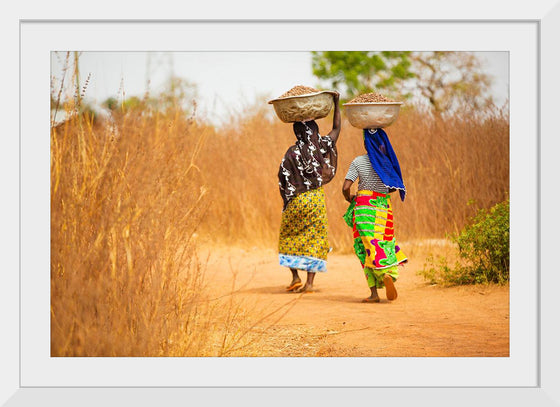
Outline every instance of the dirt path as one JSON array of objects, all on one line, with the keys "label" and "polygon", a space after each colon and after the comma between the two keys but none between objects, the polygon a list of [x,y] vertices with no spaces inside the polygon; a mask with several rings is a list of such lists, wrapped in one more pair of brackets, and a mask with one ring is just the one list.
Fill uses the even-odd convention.
[{"label": "dirt path", "polygon": [[[497,286],[471,286],[446,288],[428,285],[416,272],[423,264],[424,257],[419,256],[400,269],[401,276],[396,285],[399,295],[396,301],[387,302],[384,290],[380,290],[381,304],[365,304],[360,301],[370,293],[357,259],[352,255],[330,254],[328,262],[328,273],[316,275],[314,293],[300,295],[286,292],[285,288],[291,277],[289,270],[278,265],[275,251],[254,248],[250,250],[228,249],[221,251],[221,256],[211,255],[208,260],[207,279],[218,296],[230,294],[235,279],[235,301],[243,305],[247,320],[258,321],[252,335],[259,338],[257,347],[245,349],[243,356],[453,356],[509,356],[509,288]],[[278,311],[261,322],[257,320],[274,311]]]}]

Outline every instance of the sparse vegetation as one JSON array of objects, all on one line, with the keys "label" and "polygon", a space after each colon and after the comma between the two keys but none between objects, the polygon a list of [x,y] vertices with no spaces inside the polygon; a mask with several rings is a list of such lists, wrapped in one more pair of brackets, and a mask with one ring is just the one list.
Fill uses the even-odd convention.
[{"label": "sparse vegetation", "polygon": [[452,241],[457,244],[460,260],[456,261],[454,266],[449,266],[448,261],[444,256],[438,256],[437,261],[433,256],[429,257],[427,266],[420,272],[429,282],[450,285],[491,283],[506,284],[509,280],[509,200],[493,206],[490,210],[481,209],[468,225],[459,233],[452,236]]}]

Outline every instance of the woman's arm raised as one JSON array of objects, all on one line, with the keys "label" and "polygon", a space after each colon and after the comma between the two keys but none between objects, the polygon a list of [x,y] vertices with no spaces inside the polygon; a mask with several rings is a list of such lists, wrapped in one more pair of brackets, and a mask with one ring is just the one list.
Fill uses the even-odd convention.
[{"label": "woman's arm raised", "polygon": [[333,96],[334,107],[333,120],[333,127],[331,131],[328,135],[335,144],[340,134],[341,126],[341,119],[339,105],[339,93],[335,92]]}]

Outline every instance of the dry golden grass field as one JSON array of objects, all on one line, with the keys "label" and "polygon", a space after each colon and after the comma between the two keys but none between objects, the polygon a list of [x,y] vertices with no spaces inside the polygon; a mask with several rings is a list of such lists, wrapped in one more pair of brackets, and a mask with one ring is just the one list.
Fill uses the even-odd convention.
[{"label": "dry golden grass field", "polygon": [[[408,194],[404,202],[394,198],[396,235],[411,259],[398,283],[399,297],[394,303],[360,304],[368,289],[358,262],[353,256],[350,231],[341,217],[347,207],[340,189],[351,159],[364,152],[360,130],[351,127],[345,119],[338,145],[339,169],[336,178],[325,187],[329,220],[329,239],[334,250],[329,257],[329,272],[316,278],[317,293],[301,296],[283,292],[290,273],[277,264],[276,250],[282,205],[277,184],[277,170],[282,157],[295,138],[290,125],[271,118],[264,103],[220,128],[199,121],[177,108],[157,112],[144,105],[114,115],[110,121],[94,120],[86,115],[76,115],[51,129],[51,355],[56,356],[503,356],[509,353],[509,294],[507,286],[440,287],[427,285],[417,274],[428,254],[453,251],[442,239],[463,227],[478,208],[487,208],[507,198],[509,187],[509,116],[498,109],[482,117],[459,113],[450,117],[434,117],[415,108],[406,108],[387,131],[400,162]],[[318,121],[322,135],[330,130],[331,117]]]}]

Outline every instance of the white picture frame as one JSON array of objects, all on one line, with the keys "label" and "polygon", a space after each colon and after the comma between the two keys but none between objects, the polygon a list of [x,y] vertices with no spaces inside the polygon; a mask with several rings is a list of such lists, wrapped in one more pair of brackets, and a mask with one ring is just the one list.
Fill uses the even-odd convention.
[{"label": "white picture frame", "polygon": [[[503,2],[500,7],[487,5],[485,15],[451,9],[435,18],[431,11],[421,10],[411,2],[403,20],[389,19],[390,13],[378,12],[374,20],[357,20],[341,12],[336,18],[353,25],[376,21],[383,24],[448,24],[450,29],[458,24],[473,30],[476,24],[511,25],[504,33],[514,35],[517,27],[533,26],[535,30],[535,59],[527,56],[527,65],[533,64],[536,69],[526,72],[534,108],[527,120],[534,122],[536,139],[529,138],[526,176],[529,182],[536,182],[537,198],[528,200],[529,212],[536,215],[527,222],[532,228],[528,259],[512,256],[533,269],[534,282],[529,282],[528,298],[537,299],[533,307],[539,316],[530,327],[534,332],[516,345],[515,331],[511,336],[512,347],[526,344],[537,353],[514,367],[522,367],[534,360],[534,380],[525,378],[492,386],[465,384],[435,385],[426,377],[419,377],[416,384],[408,379],[402,384],[405,370],[393,386],[371,387],[362,384],[355,386],[342,379],[352,375],[351,366],[333,359],[328,361],[314,360],[310,370],[307,361],[278,360],[273,363],[283,377],[293,374],[304,379],[276,385],[269,381],[259,382],[256,377],[269,372],[271,361],[256,357],[249,368],[235,360],[198,359],[193,361],[205,379],[154,384],[141,378],[150,374],[163,374],[149,357],[126,361],[130,372],[140,373],[113,385],[78,380],[80,376],[87,377],[87,369],[103,371],[105,362],[96,358],[52,361],[49,343],[40,342],[41,335],[30,335],[24,323],[20,329],[21,317],[33,318],[33,308],[38,315],[35,326],[43,333],[49,310],[43,309],[47,276],[39,276],[36,288],[29,285],[26,278],[30,266],[41,266],[49,248],[42,247],[44,236],[34,239],[30,234],[30,221],[39,229],[49,225],[48,208],[37,206],[48,194],[48,171],[45,175],[45,140],[33,139],[33,144],[28,144],[29,119],[31,112],[49,122],[48,111],[42,112],[47,103],[48,73],[49,49],[84,49],[84,32],[89,32],[88,48],[96,46],[90,35],[98,35],[103,21],[60,21],[56,12],[45,10],[46,21],[24,20],[26,10],[11,11],[9,25],[13,30],[4,36],[20,39],[20,43],[10,49],[14,58],[20,55],[20,73],[23,80],[31,79],[31,72],[37,72],[36,99],[30,99],[29,82],[10,87],[21,95],[20,111],[11,116],[21,118],[13,133],[20,132],[20,143],[6,142],[11,155],[11,178],[8,186],[13,196],[20,196],[20,201],[7,209],[13,218],[20,212],[19,222],[10,221],[11,239],[4,242],[9,256],[8,271],[1,278],[4,296],[1,303],[6,322],[3,339],[0,401],[13,405],[156,405],[178,404],[183,400],[197,400],[196,404],[214,405],[228,400],[246,403],[284,404],[300,399],[318,404],[348,404],[375,399],[376,403],[445,405],[502,404],[558,405],[560,398],[555,370],[559,357],[556,347],[559,337],[555,314],[559,304],[554,291],[559,282],[552,263],[553,231],[558,229],[558,217],[553,207],[558,164],[553,146],[558,146],[553,138],[554,96],[559,90],[556,71],[560,62],[554,43],[560,23],[560,5],[557,1],[519,9]],[[214,384],[209,377],[223,367],[254,378],[245,382],[239,375],[221,376]],[[159,50],[162,36],[136,43],[137,49]],[[207,20],[203,22],[190,22],[188,29],[199,35],[205,35],[204,27],[217,21]],[[181,359],[169,358],[166,367],[176,372],[183,368]],[[64,373],[75,378],[77,384],[66,385],[55,380]],[[30,374],[30,362],[46,356],[47,364],[33,366],[39,374]],[[291,13],[283,12],[276,18],[297,26]],[[522,309],[524,304],[511,303],[512,321]],[[199,19],[214,15],[212,8],[193,13]],[[221,18],[242,18],[226,8],[221,11]],[[124,31],[132,22],[106,22]],[[523,119],[515,113],[512,99],[512,128]],[[227,21],[226,26],[255,25],[247,21]],[[388,361],[406,370],[408,361],[404,359]],[[181,27],[182,22],[158,21],[161,26]],[[24,181],[36,183],[34,193],[28,195]],[[260,20],[259,27],[265,32],[274,23]],[[75,35],[60,41],[58,35],[67,36],[69,23]],[[305,368],[315,374],[315,379],[305,380]],[[320,21],[335,25],[342,23],[319,16]],[[522,86],[516,78],[512,78],[511,87]],[[300,15],[311,16],[314,10],[305,13],[300,5]],[[121,47],[127,42],[116,39],[115,47]],[[475,370],[479,358],[469,358]],[[511,171],[523,178],[523,170]],[[142,15],[133,13],[131,18],[142,19]],[[512,155],[526,152],[513,149]],[[422,363],[416,357],[409,363]],[[115,372],[107,370],[105,374],[109,377]],[[335,373],[339,380],[329,380]],[[99,46],[106,47],[108,43],[101,41]],[[17,19],[19,33],[14,31]],[[241,369],[257,369],[256,373]],[[36,252],[37,259],[28,256]],[[22,373],[22,362],[27,370]],[[512,194],[512,212],[515,201]],[[28,59],[30,49],[34,55]],[[243,41],[243,33],[237,38]]]}]

